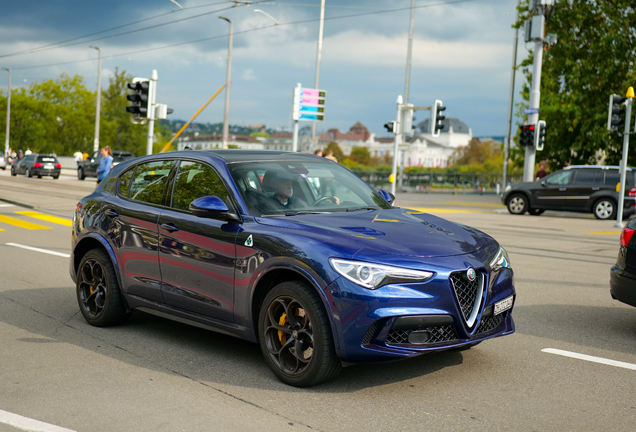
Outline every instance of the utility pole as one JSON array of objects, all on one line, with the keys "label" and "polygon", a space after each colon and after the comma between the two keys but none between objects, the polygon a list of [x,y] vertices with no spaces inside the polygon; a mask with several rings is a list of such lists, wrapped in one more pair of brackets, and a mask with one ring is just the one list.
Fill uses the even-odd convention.
[{"label": "utility pole", "polygon": [[3,67],[1,69],[8,71],[8,90],[7,109],[6,128],[5,147],[4,154],[8,161],[9,153],[8,155],[9,150],[10,128],[10,119],[11,97],[11,69]]},{"label": "utility pole", "polygon": [[233,36],[233,23],[230,19],[226,17],[221,16],[218,18],[225,20],[230,24],[229,41],[228,48],[227,71],[226,81],[225,98],[225,106],[223,130],[222,140],[223,148],[228,149],[229,127],[230,96],[231,76],[232,58]]},{"label": "utility pole", "polygon": [[614,226],[618,228],[623,228],[624,226],[623,222],[624,200],[626,185],[626,177],[630,130],[631,116],[631,112],[634,95],[634,91],[632,87],[629,87],[627,93],[625,117],[625,125],[623,137],[623,144],[622,157],[620,165],[620,188],[618,200],[618,206],[617,221]]},{"label": "utility pole", "polygon": [[[510,153],[510,145],[512,137],[513,105],[514,101],[514,92],[516,73],[518,38],[519,29],[515,27],[515,33],[513,47],[513,56],[511,76],[511,81],[509,103],[507,133],[504,142],[504,160],[503,167],[502,190],[502,194],[506,187],[508,174]],[[519,19],[519,9],[520,0],[518,0],[515,23],[517,23]]]},{"label": "utility pole", "polygon": [[409,103],[410,82],[411,70],[412,46],[413,42],[414,22],[414,14],[415,0],[411,0],[410,20],[409,33],[407,53],[406,77],[405,82],[404,103],[405,105]]},{"label": "utility pole", "polygon": [[[530,94],[528,124],[536,126],[539,119],[540,95],[541,75],[546,15],[552,12],[554,0],[530,0],[529,12],[537,12],[526,23],[526,41],[535,41],[534,57],[532,77],[532,86]],[[525,151],[524,171],[523,182],[531,182],[534,180],[534,173],[536,150],[534,146],[526,146]]]},{"label": "utility pole", "polygon": [[95,46],[91,46],[89,47],[95,49],[99,52],[98,63],[97,86],[96,118],[95,121],[95,132],[93,152],[99,151],[99,143],[100,121],[101,92],[101,80],[102,58],[102,52],[100,48]]},{"label": "utility pole", "polygon": [[400,141],[401,134],[402,130],[402,111],[403,99],[402,95],[398,95],[396,103],[397,103],[397,112],[396,119],[394,127],[394,135],[395,133],[394,145],[393,164],[391,177],[393,181],[392,180],[391,187],[391,192],[394,196],[396,192],[397,174],[398,152]]},{"label": "utility pole", "polygon": [[155,106],[156,98],[156,88],[157,84],[158,76],[157,70],[153,70],[150,77],[148,95],[148,106],[147,110],[148,122],[148,126],[147,145],[146,154],[149,155],[153,153],[154,133]]},{"label": "utility pole", "polygon": [[[320,69],[322,52],[323,34],[324,25],[325,5],[325,0],[321,0],[321,4],[319,26],[318,44],[317,51],[316,63],[315,80],[314,88],[319,90],[320,86]],[[313,153],[316,141],[316,122],[314,121],[311,126],[311,142],[310,149]]]}]

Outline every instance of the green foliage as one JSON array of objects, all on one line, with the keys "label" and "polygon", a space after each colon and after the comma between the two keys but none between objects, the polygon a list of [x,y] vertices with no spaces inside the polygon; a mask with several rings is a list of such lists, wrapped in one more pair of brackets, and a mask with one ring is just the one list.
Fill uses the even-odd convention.
[{"label": "green foliage", "polygon": [[350,159],[355,162],[362,165],[369,165],[371,162],[371,156],[368,147],[362,146],[353,146],[349,158]]},{"label": "green foliage", "polygon": [[[551,168],[555,169],[568,164],[597,163],[599,156],[605,156],[606,164],[617,164],[621,157],[622,133],[611,133],[606,130],[609,96],[613,93],[625,95],[628,87],[636,84],[633,59],[636,55],[636,13],[633,0],[571,0],[566,2],[557,2],[553,14],[547,23],[547,33],[555,33],[559,41],[543,51],[540,116],[548,125],[545,149],[537,156],[547,160]],[[518,105],[520,115],[529,100],[533,54],[520,64],[527,79],[522,91],[524,102]],[[629,155],[629,164],[636,165],[636,149],[633,145]],[[513,153],[513,158],[522,158],[522,148]],[[524,0],[519,12],[526,12],[528,2]],[[522,28],[524,18],[516,24]]]},{"label": "green foliage", "polygon": [[323,149],[323,153],[326,154],[327,150],[332,150],[333,152],[334,157],[339,161],[344,161],[345,157],[343,152],[337,142],[333,141],[328,143],[327,148]]},{"label": "green foliage", "polygon": [[456,172],[489,173],[497,173],[503,171],[503,152],[500,145],[496,145],[492,140],[483,142],[476,139],[472,139],[467,146],[458,147],[451,157],[451,163],[452,170]]},{"label": "green foliage", "polygon": [[264,132],[253,132],[249,134],[251,135],[249,136],[254,137],[258,137],[269,138],[270,135],[268,133]]}]

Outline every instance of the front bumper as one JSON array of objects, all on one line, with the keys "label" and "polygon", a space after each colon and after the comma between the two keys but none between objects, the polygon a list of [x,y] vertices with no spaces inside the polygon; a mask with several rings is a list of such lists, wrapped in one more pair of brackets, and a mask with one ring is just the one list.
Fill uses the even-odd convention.
[{"label": "front bumper", "polygon": [[610,293],[612,298],[620,301],[626,304],[636,307],[636,279],[628,276],[623,272],[619,266],[616,265],[612,267],[610,274]]},{"label": "front bumper", "polygon": [[461,347],[488,339],[513,333],[515,329],[510,309],[494,316],[494,304],[515,294],[512,270],[504,269],[496,273],[478,270],[483,280],[483,290],[477,309],[477,318],[469,328],[449,279],[449,274],[458,271],[438,272],[434,278],[424,283],[397,285],[388,285],[376,290],[368,290],[358,286],[343,278],[338,279],[328,287],[335,306],[335,313],[338,353],[341,360],[354,363],[392,360],[411,357],[429,352]]}]

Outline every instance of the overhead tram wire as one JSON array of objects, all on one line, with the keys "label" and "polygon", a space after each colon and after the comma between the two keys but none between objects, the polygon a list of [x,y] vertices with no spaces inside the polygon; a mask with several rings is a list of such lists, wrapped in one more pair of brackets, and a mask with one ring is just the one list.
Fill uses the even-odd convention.
[{"label": "overhead tram wire", "polygon": [[[173,44],[165,45],[153,48],[146,48],[139,50],[116,54],[108,56],[102,57],[104,59],[110,59],[124,56],[169,48],[191,44],[217,39],[226,38],[228,34],[221,35]],[[261,27],[240,31],[235,31],[233,35],[249,33],[275,27],[280,27],[286,25],[294,25],[319,21],[319,19],[310,19],[306,20],[268,25]],[[325,17],[325,21],[377,14],[402,11],[412,9],[408,7],[346,15],[331,17]],[[34,66],[20,67],[13,67],[12,70],[22,70],[56,66],[94,61],[96,59],[89,59],[51,64]],[[426,4],[426,5],[415,6],[416,9],[462,3],[472,2],[480,0],[451,0],[453,1]]]},{"label": "overhead tram wire", "polygon": [[[180,12],[181,10],[175,10],[144,19],[86,35],[38,47],[12,53],[0,55],[0,58],[36,53],[77,45],[129,34],[160,27],[178,22],[189,20],[195,18],[212,14],[241,6],[233,3],[230,6],[212,11],[207,12],[192,16],[150,26],[115,34],[92,39],[84,40],[72,43],[66,43],[95,35],[147,21],[176,12]],[[205,5],[193,6],[182,9],[182,10],[206,7],[227,3],[229,1],[224,1]],[[250,4],[259,4],[268,2],[272,0],[260,0]]]}]

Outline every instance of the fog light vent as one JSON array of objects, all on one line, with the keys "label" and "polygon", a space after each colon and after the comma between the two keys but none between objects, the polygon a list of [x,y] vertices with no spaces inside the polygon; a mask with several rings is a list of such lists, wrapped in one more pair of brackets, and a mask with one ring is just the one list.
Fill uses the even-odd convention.
[{"label": "fog light vent", "polygon": [[409,334],[408,338],[408,342],[412,344],[423,344],[429,341],[431,334],[427,331],[414,331]]}]

